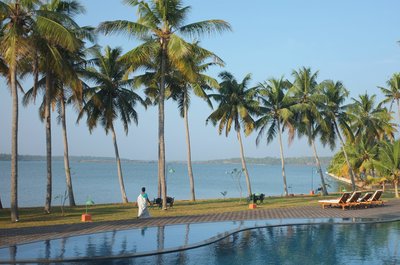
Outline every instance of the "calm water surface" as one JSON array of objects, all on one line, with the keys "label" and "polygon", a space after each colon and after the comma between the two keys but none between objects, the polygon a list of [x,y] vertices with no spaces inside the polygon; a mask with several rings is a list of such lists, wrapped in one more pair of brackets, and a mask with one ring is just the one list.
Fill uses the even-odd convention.
[{"label": "calm water surface", "polygon": [[[342,264],[353,265],[362,264],[375,265],[400,263],[400,222],[393,223],[342,225],[334,225],[328,224],[261,228],[246,231],[233,235],[226,239],[205,247],[181,252],[135,259],[126,260],[124,264],[179,264],[192,265],[199,264],[222,265],[228,264],[233,265],[292,264],[318,264],[331,265]],[[122,260],[117,260],[110,264],[119,264]]]},{"label": "calm water surface", "polygon": [[[78,204],[84,204],[89,196],[96,203],[122,202],[117,176],[116,164],[111,162],[72,162],[71,167],[72,177],[75,199]],[[217,198],[222,198],[221,192],[227,191],[226,197],[239,197],[242,188],[242,196],[246,197],[247,192],[244,175],[240,177],[240,182],[230,174],[226,173],[242,167],[238,164],[193,164],[195,182],[196,198],[200,199]],[[44,205],[45,199],[46,175],[46,163],[42,161],[19,161],[18,202],[21,207]],[[141,187],[146,186],[150,199],[156,197],[157,191],[157,163],[123,163],[122,167],[127,195],[130,201],[135,201]],[[248,165],[248,170],[250,175],[253,192],[266,194],[267,196],[283,194],[283,185],[281,169],[279,165]],[[310,190],[318,188],[320,181],[314,166],[287,165],[286,170],[289,193],[308,194]],[[182,163],[167,163],[167,179],[168,195],[179,200],[190,199],[190,187],[186,164]],[[0,194],[4,207],[10,207],[10,161],[0,161]],[[64,166],[62,161],[54,161],[53,165],[53,198],[64,193],[66,188]],[[336,191],[342,185],[328,177],[327,180],[330,185],[329,190]],[[60,199],[53,199],[53,205],[61,205]]]},{"label": "calm water surface", "polygon": [[[116,231],[56,239],[0,248],[0,262],[28,260],[53,260],[80,259],[88,257],[90,261],[69,263],[64,264],[153,264],[183,264],[187,265],[204,264],[219,265],[252,264],[256,265],[269,264],[400,264],[400,222],[374,223],[357,224],[349,220],[324,219],[318,220],[289,220],[266,220],[176,225]],[[219,241],[197,248],[164,254],[132,258],[114,258],[120,255],[126,256],[185,246],[192,246],[228,231],[232,231],[252,227],[254,228],[231,234]],[[112,259],[94,261],[93,257],[112,257]]]}]

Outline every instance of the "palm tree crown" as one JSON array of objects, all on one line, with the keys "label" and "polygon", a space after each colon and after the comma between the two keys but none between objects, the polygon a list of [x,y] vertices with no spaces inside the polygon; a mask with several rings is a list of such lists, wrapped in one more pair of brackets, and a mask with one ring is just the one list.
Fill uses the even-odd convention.
[{"label": "palm tree crown", "polygon": [[290,108],[294,103],[292,98],[288,92],[291,84],[282,78],[277,79],[272,78],[259,85],[260,103],[259,112],[260,110],[261,117],[256,124],[257,128],[260,130],[256,141],[257,145],[266,130],[267,132],[267,143],[270,143],[275,137],[278,131],[279,131],[277,126],[278,122],[289,129],[291,135],[293,135],[294,128],[291,119],[293,117],[293,113]]},{"label": "palm tree crown", "polygon": [[105,50],[104,57],[98,49],[92,52],[95,58],[94,63],[97,68],[91,67],[86,68],[85,77],[96,85],[85,91],[85,98],[89,98],[79,115],[78,121],[85,112],[88,116],[86,121],[90,131],[100,122],[107,134],[114,125],[114,121],[119,117],[123,124],[125,132],[128,133],[129,124],[133,121],[136,125],[138,121],[138,116],[135,108],[136,102],[141,102],[145,107],[145,103],[140,96],[135,93],[129,88],[132,84],[132,79],[124,79],[127,67],[127,65],[119,59],[122,52],[121,48],[111,49],[108,45]]},{"label": "palm tree crown", "polygon": [[392,118],[391,114],[387,109],[382,107],[381,104],[376,105],[375,102],[376,96],[374,95],[371,96],[367,94],[361,95],[360,94],[359,99],[352,98],[354,102],[349,109],[348,114],[351,121],[351,126],[356,142],[360,139],[365,137],[369,142],[373,142],[377,140],[386,139],[393,139],[394,137],[395,128],[393,123],[390,122]]},{"label": "palm tree crown", "polygon": [[394,102],[396,102],[398,110],[398,114],[400,118],[400,73],[394,73],[392,77],[387,81],[387,84],[388,88],[380,87],[379,87],[386,98],[383,101],[383,103],[390,103],[390,110],[392,110],[392,106]]},{"label": "palm tree crown", "polygon": [[254,99],[257,94],[257,88],[252,88],[248,89],[249,83],[251,79],[251,75],[249,74],[243,79],[241,83],[238,83],[231,73],[227,72],[223,72],[218,75],[223,80],[219,85],[219,94],[212,94],[208,96],[213,99],[219,104],[217,109],[206,119],[216,124],[219,120],[218,131],[220,135],[225,127],[225,134],[227,137],[233,125],[236,132],[240,131],[242,123],[245,134],[248,135],[254,130],[255,123],[251,115],[257,113],[258,109],[258,102]]}]

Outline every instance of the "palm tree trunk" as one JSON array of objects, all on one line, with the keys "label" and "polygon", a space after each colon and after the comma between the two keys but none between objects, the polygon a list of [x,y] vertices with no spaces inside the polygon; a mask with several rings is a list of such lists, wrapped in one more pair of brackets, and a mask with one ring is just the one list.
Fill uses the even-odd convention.
[{"label": "palm tree trunk", "polygon": [[317,153],[314,140],[312,138],[311,142],[314,154],[316,161],[316,165],[318,169],[321,179],[322,191],[324,196],[328,195],[324,178],[322,171],[322,170],[319,158],[317,154]]},{"label": "palm tree trunk", "polygon": [[399,122],[400,120],[400,103],[399,99],[396,99],[398,110]]},{"label": "palm tree trunk", "polygon": [[373,162],[371,160],[371,170],[370,171],[373,178],[375,178],[376,177],[375,172],[375,170]]},{"label": "palm tree trunk", "polygon": [[68,142],[67,134],[66,121],[65,101],[64,98],[64,91],[62,91],[61,100],[60,99],[61,105],[61,117],[62,129],[64,148],[64,164],[66,177],[66,181],[68,193],[69,203],[70,206],[76,206],[73,193],[72,182],[70,171],[69,157]]},{"label": "palm tree trunk", "polygon": [[186,133],[187,153],[188,160],[187,161],[189,178],[190,182],[191,198],[192,201],[195,201],[195,197],[194,178],[192,169],[191,152],[190,136],[189,132],[188,115],[188,110],[187,106],[186,97],[185,96],[184,109],[184,118]]},{"label": "palm tree trunk", "polygon": [[398,181],[399,183],[398,178],[397,176],[395,182],[394,180],[395,193],[395,197],[398,198],[400,197],[399,195],[398,186]]},{"label": "palm tree trunk", "polygon": [[241,136],[241,134],[239,130],[237,131],[237,135],[240,147],[241,159],[242,165],[242,169],[243,169],[245,174],[247,187],[248,193],[248,197],[250,197],[252,193],[251,189],[251,185],[249,176],[245,160],[243,146]]},{"label": "palm tree trunk", "polygon": [[158,176],[158,191],[157,195],[158,193],[158,198],[162,198],[161,193],[161,178],[160,177],[162,176]]},{"label": "palm tree trunk", "polygon": [[15,66],[16,64],[15,59],[10,65],[10,81],[12,97],[12,121],[11,144],[11,186],[10,190],[11,208],[10,206],[11,214],[11,222],[17,222],[19,218],[18,207],[18,146],[18,92],[16,78],[16,70]]},{"label": "palm tree trunk", "polygon": [[48,73],[46,79],[45,103],[45,121],[46,143],[46,147],[47,169],[47,176],[46,195],[45,206],[44,211],[49,214],[51,210],[52,188],[52,158],[51,135],[51,112],[50,110],[51,100],[52,78],[50,73]]},{"label": "palm tree trunk", "polygon": [[118,174],[118,176],[120,187],[122,198],[123,203],[128,203],[128,201],[125,190],[123,178],[122,174],[121,163],[119,155],[116,137],[116,134],[113,125],[111,127],[113,143],[114,145],[116,159]]},{"label": "palm tree trunk", "polygon": [[165,89],[166,62],[167,58],[167,40],[161,39],[162,50],[161,67],[161,75],[159,97],[159,128],[158,132],[159,136],[158,161],[158,172],[159,178],[161,185],[162,209],[167,211],[167,187],[165,175],[165,150],[164,127],[164,123],[165,115],[164,111]]},{"label": "palm tree trunk", "polygon": [[341,143],[342,150],[344,154],[346,162],[350,172],[350,177],[352,185],[352,190],[355,191],[356,189],[354,173],[353,169],[349,161],[347,153],[345,149],[345,145],[342,137],[336,122],[335,120],[334,123],[335,129],[337,133]]},{"label": "palm tree trunk", "polygon": [[284,188],[285,196],[288,196],[288,191],[286,178],[285,169],[285,162],[283,152],[282,135],[280,122],[279,119],[277,123],[279,135],[280,152],[281,160],[282,173]]}]

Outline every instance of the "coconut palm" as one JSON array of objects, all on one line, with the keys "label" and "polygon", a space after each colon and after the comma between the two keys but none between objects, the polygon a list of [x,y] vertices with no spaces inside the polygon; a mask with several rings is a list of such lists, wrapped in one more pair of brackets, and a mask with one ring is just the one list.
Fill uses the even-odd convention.
[{"label": "coconut palm", "polygon": [[343,153],[349,170],[352,187],[353,191],[356,189],[354,172],[349,160],[347,153],[345,149],[345,143],[341,133],[339,127],[343,130],[349,135],[350,128],[349,127],[349,120],[346,110],[350,105],[344,105],[344,103],[349,94],[348,90],[344,86],[340,81],[335,82],[331,80],[327,80],[321,83],[322,94],[325,96],[323,104],[321,106],[322,111],[324,116],[326,116],[333,126],[340,141]]},{"label": "coconut palm", "polygon": [[[6,79],[8,76],[8,69],[6,64],[2,57],[0,55],[0,76],[4,76]],[[3,206],[1,200],[1,196],[0,198],[0,209],[3,209]],[[0,31],[0,39],[2,34]]]},{"label": "coconut palm", "polygon": [[383,101],[383,103],[390,103],[390,111],[392,108],[392,106],[395,101],[397,106],[399,118],[400,118],[400,73],[394,73],[392,77],[387,81],[387,84],[388,88],[380,87],[379,87],[386,98]]},{"label": "coconut palm", "polygon": [[121,20],[104,22],[99,25],[99,30],[106,34],[113,33],[121,33],[133,36],[143,41],[143,43],[130,51],[123,57],[135,67],[141,65],[146,65],[151,61],[158,63],[159,74],[156,82],[159,88],[158,99],[157,101],[159,114],[158,118],[159,128],[158,132],[159,140],[158,174],[161,185],[163,204],[163,209],[167,210],[167,190],[165,178],[165,155],[164,122],[165,116],[164,109],[166,78],[169,68],[178,69],[185,75],[192,78],[191,68],[186,65],[182,59],[190,53],[190,45],[180,36],[190,36],[188,37],[200,36],[206,33],[221,32],[226,30],[230,30],[230,25],[226,22],[222,20],[208,20],[184,25],[190,10],[190,6],[183,6],[182,0],[151,0],[147,1],[129,0],[123,0],[128,5],[138,8],[138,18],[137,22]]},{"label": "coconut palm", "polygon": [[58,34],[62,34],[69,45],[69,47],[65,45],[56,45],[51,39],[47,39],[46,36],[34,36],[35,50],[35,55],[33,60],[35,80],[34,91],[37,87],[37,77],[40,72],[43,75],[45,91],[44,118],[46,130],[46,146],[47,168],[47,178],[45,208],[45,212],[50,213],[51,209],[52,191],[52,164],[51,166],[52,156],[51,127],[51,105],[55,93],[55,88],[58,77],[63,75],[68,71],[63,59],[63,55],[68,52],[73,53],[83,46],[83,42],[78,37],[76,33],[80,28],[75,22],[72,17],[75,11],[79,11],[83,8],[77,2],[53,0],[39,6],[41,11],[45,20],[51,18],[59,27],[57,30]]},{"label": "coconut palm", "polygon": [[395,125],[391,122],[392,118],[391,113],[387,109],[382,107],[381,104],[375,105],[376,94],[371,96],[366,93],[364,95],[360,95],[358,99],[352,98],[353,102],[348,110],[347,114],[351,122],[350,125],[351,131],[354,136],[356,144],[360,139],[366,139],[367,142],[374,142],[377,140],[389,139],[390,140],[394,139]]},{"label": "coconut palm", "polygon": [[18,150],[17,146],[18,126],[18,107],[17,74],[20,69],[20,64],[22,60],[33,59],[35,55],[37,40],[42,39],[48,41],[53,46],[59,46],[71,51],[75,50],[77,43],[73,40],[72,36],[59,21],[55,19],[59,16],[54,12],[39,9],[41,2],[37,0],[26,0],[24,1],[17,0],[5,2],[0,1],[0,22],[2,35],[0,39],[0,52],[8,66],[10,74],[9,81],[12,97],[13,106],[12,109],[12,118],[11,171],[11,221],[16,222],[18,218],[17,184],[18,180],[18,166],[17,162]]},{"label": "coconut palm", "polygon": [[[309,144],[312,147],[316,161],[316,166],[321,178],[321,187],[324,196],[328,194],[320,162],[315,145],[315,140],[319,134],[329,135],[329,131],[318,108],[318,104],[322,101],[323,97],[318,90],[318,82],[317,84],[318,71],[313,74],[310,68],[303,67],[297,71],[293,70],[292,74],[294,78],[294,82],[291,89],[293,94],[294,99],[297,103],[292,106],[292,112],[295,113],[296,129],[299,136],[306,136]],[[324,139],[332,137],[328,136]]]},{"label": "coconut palm", "polygon": [[354,143],[350,146],[357,151],[353,154],[355,161],[359,161],[354,165],[357,167],[361,167],[363,171],[370,170],[372,176],[375,176],[374,160],[376,160],[378,155],[378,142],[384,140],[392,141],[394,139],[395,125],[391,122],[392,118],[391,114],[387,109],[382,107],[381,104],[376,105],[375,102],[376,95],[369,96],[366,92],[364,95],[360,95],[358,100],[353,98],[353,102],[347,112],[350,121],[351,132],[354,138]]},{"label": "coconut palm", "polygon": [[208,96],[219,104],[217,109],[210,114],[206,121],[211,121],[215,127],[218,122],[218,132],[220,135],[225,128],[225,136],[227,137],[233,125],[236,132],[240,147],[242,169],[245,173],[248,195],[251,196],[251,184],[245,160],[244,152],[241,135],[241,123],[244,128],[245,135],[249,135],[254,129],[255,123],[251,115],[257,113],[258,109],[258,103],[256,99],[257,93],[257,88],[248,88],[251,78],[250,74],[246,75],[240,84],[231,73],[225,71],[219,74],[219,76],[222,80],[219,86],[218,94],[211,94]]},{"label": "coconut palm", "polygon": [[[213,78],[204,74],[204,72],[211,66],[216,64],[221,66],[223,65],[223,61],[213,53],[202,48],[196,43],[192,46],[193,52],[192,51],[193,56],[188,56],[189,64],[193,67],[193,71],[196,75],[195,80],[188,80],[176,70],[172,75],[173,79],[175,79],[174,83],[170,85],[171,97],[178,102],[181,117],[184,119],[186,137],[187,149],[187,157],[188,173],[190,182],[191,200],[195,202],[195,189],[191,158],[191,149],[189,127],[189,121],[188,114],[191,98],[191,92],[193,91],[195,95],[205,100],[211,106],[211,102],[206,94],[206,90],[212,87],[218,87],[218,82]],[[212,58],[212,62],[208,60]]]},{"label": "coconut palm", "polygon": [[0,24],[2,27],[0,31],[1,32],[0,47],[2,56],[9,68],[9,82],[12,98],[12,119],[11,154],[11,188],[10,192],[11,196],[11,221],[14,222],[18,221],[19,217],[18,210],[18,158],[18,146],[18,95],[17,86],[18,58],[22,57],[28,54],[30,50],[29,45],[29,35],[32,31],[32,23],[33,19],[28,12],[35,8],[31,5],[35,2],[31,1],[30,5],[22,4],[18,1],[11,3],[6,3],[0,0]]},{"label": "coconut palm", "polygon": [[375,178],[375,164],[378,160],[379,152],[380,147],[378,142],[376,141],[371,142],[365,137],[360,138],[362,139],[358,139],[357,143],[353,143],[346,146],[346,152],[348,153],[349,159],[351,164],[354,168],[360,175],[364,175],[364,178],[369,172]]},{"label": "coconut palm", "polygon": [[[7,66],[6,65],[2,57],[0,55],[0,76],[3,76],[7,78],[8,72]],[[0,197],[0,209],[3,209],[3,206],[1,200],[1,195]],[[2,34],[0,31],[0,39]]]},{"label": "coconut palm", "polygon": [[111,49],[108,45],[104,50],[104,54],[98,49],[93,49],[94,63],[96,67],[88,67],[85,72],[85,77],[96,85],[87,89],[84,96],[86,100],[83,107],[78,116],[78,122],[86,113],[87,117],[87,123],[90,133],[97,125],[99,121],[104,128],[107,135],[111,130],[116,159],[120,189],[123,203],[128,203],[128,201],[125,190],[120,159],[119,154],[114,123],[119,116],[123,124],[126,135],[128,132],[128,127],[132,120],[136,125],[138,122],[138,116],[135,108],[137,101],[145,107],[145,103],[140,96],[128,88],[133,84],[133,80],[124,78],[127,69],[127,65],[119,59],[123,50],[120,48]]},{"label": "coconut palm", "polygon": [[260,96],[259,98],[260,102],[259,112],[261,117],[256,122],[256,127],[259,131],[256,141],[257,146],[265,132],[266,136],[268,144],[278,135],[280,150],[283,183],[285,196],[289,196],[287,186],[285,168],[285,164],[282,141],[282,132],[285,127],[289,130],[289,138],[293,137],[294,129],[291,119],[293,117],[293,113],[291,112],[290,107],[293,103],[291,98],[287,91],[290,87],[290,83],[282,78],[278,79],[272,78],[258,85]]},{"label": "coconut palm", "polygon": [[[66,122],[66,109],[67,99],[70,94],[72,98],[81,98],[82,90],[81,84],[76,80],[77,76],[75,75],[69,75],[70,80],[66,80],[58,75],[54,77],[51,95],[51,106],[57,106],[58,117],[57,118],[57,122],[62,124],[62,134],[64,145],[64,165],[66,176],[66,181],[69,203],[70,206],[76,206],[74,196],[70,171],[67,131]],[[46,75],[37,82],[36,88],[32,88],[26,92],[23,98],[23,104],[26,105],[32,101],[34,102],[36,98],[38,90],[44,91],[46,84]],[[39,108],[39,117],[43,123],[45,116],[45,109],[46,99],[44,94],[42,102]],[[71,67],[72,65],[67,66],[68,62],[64,60],[64,66]],[[68,82],[70,85],[66,85]]]},{"label": "coconut palm", "polygon": [[379,159],[376,163],[377,167],[381,174],[388,178],[393,182],[395,189],[395,194],[396,198],[399,198],[398,185],[400,178],[400,140],[397,140],[392,143],[386,141],[382,141],[380,150]]},{"label": "coconut palm", "polygon": [[[74,98],[80,100],[82,93],[82,86],[78,76],[79,68],[82,63],[84,55],[81,50],[83,49],[83,39],[93,40],[93,29],[89,27],[80,27],[70,19],[76,14],[80,14],[84,12],[84,8],[76,1],[64,1],[54,0],[40,7],[43,10],[55,12],[61,16],[64,23],[68,22],[68,30],[74,34],[77,39],[77,43],[80,44],[79,50],[71,52],[61,47],[52,47],[48,50],[48,46],[45,42],[43,46],[37,45],[38,50],[38,54],[36,62],[35,82],[34,87],[25,94],[24,99],[24,104],[26,104],[31,100],[35,100],[38,88],[46,90],[46,81],[49,77],[53,78],[53,83],[51,86],[52,91],[44,95],[50,96],[51,105],[57,105],[58,113],[58,121],[62,126],[62,133],[64,145],[64,164],[69,203],[70,206],[76,206],[72,186],[72,180],[70,170],[66,121],[66,112],[65,108],[66,100],[66,96],[74,95]],[[45,120],[46,106],[46,98],[44,98],[40,110],[41,121]],[[43,73],[41,80],[38,79],[39,70]],[[48,65],[52,66],[50,72]],[[46,197],[51,199],[51,195]]]}]

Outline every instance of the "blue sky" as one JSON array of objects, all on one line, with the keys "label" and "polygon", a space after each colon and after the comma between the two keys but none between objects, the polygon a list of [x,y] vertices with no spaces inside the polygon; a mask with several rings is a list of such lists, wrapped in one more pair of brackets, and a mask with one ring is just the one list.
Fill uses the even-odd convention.
[{"label": "blue sky", "polygon": [[[277,0],[273,1],[255,0],[246,2],[227,0],[191,0],[183,3],[192,7],[187,23],[213,18],[224,19],[232,25],[233,31],[220,35],[206,36],[201,39],[202,46],[213,51],[226,62],[226,67],[210,69],[209,74],[216,77],[221,70],[228,70],[240,81],[248,73],[252,73],[252,86],[271,77],[284,76],[289,79],[293,70],[303,66],[310,67],[315,71],[319,70],[319,81],[326,79],[341,80],[350,92],[350,96],[355,98],[366,92],[377,94],[377,98],[381,99],[380,91],[376,86],[384,86],[391,75],[400,70],[400,35],[398,10],[400,10],[400,1],[394,0],[377,1],[369,0],[343,0],[329,1],[311,0],[303,1]],[[231,133],[230,137],[219,136],[216,129],[210,124],[206,126],[204,121],[212,111],[202,100],[193,99],[189,115],[192,145],[192,156],[194,160],[204,160],[235,157],[239,157],[239,148],[235,134]],[[132,125],[127,136],[118,122],[116,128],[121,157],[132,159],[157,159],[157,107],[150,107],[147,111],[138,106],[139,118],[139,126]],[[111,135],[105,135],[104,129],[98,127],[90,135],[84,121],[76,125],[76,113],[72,108],[68,108],[69,143],[71,155],[114,156]],[[25,108],[20,106],[19,141],[19,154],[45,155],[45,129],[38,116],[38,105],[31,105]],[[125,5],[119,0],[106,1],[92,0],[80,1],[87,9],[86,15],[77,17],[78,24],[97,26],[101,21],[123,19],[136,21],[136,10]],[[186,146],[183,120],[179,116],[175,103],[169,101],[166,106],[166,160],[186,160]],[[2,79],[0,85],[0,153],[10,153],[11,113],[11,97]],[[257,148],[255,144],[256,132],[244,140],[245,154],[252,157],[279,156],[279,148],[276,141],[267,146],[263,141]],[[121,36],[99,36],[100,45],[121,46],[125,52],[139,44],[136,40]],[[290,156],[311,156],[312,152],[304,139],[296,140],[291,146],[285,145],[285,155]],[[53,155],[63,155],[63,148],[60,127],[53,118]],[[318,151],[321,156],[328,156],[333,154],[331,150],[319,146]],[[31,82],[28,77],[25,83],[29,86]]]}]

